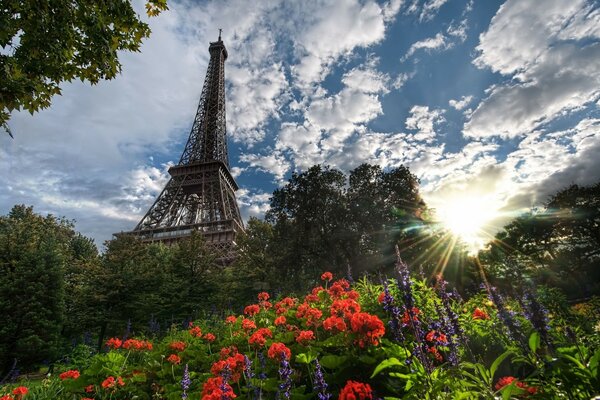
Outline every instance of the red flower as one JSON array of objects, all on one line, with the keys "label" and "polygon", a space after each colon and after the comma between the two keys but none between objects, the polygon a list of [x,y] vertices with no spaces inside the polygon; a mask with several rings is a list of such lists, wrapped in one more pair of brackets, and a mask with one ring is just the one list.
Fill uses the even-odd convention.
[{"label": "red flower", "polygon": [[93,393],[94,391],[94,385],[89,385],[85,387],[84,390],[87,393]]},{"label": "red flower", "polygon": [[333,315],[342,316],[346,318],[350,319],[352,316],[354,314],[361,311],[361,307],[355,300],[349,299],[337,299],[339,300],[334,300],[330,308],[330,312],[333,317]]},{"label": "red flower", "polygon": [[125,384],[122,378],[120,377],[119,376],[116,380],[113,376],[110,376],[104,380],[101,385],[104,389],[108,389],[115,388],[117,385],[124,386]]},{"label": "red flower", "polygon": [[204,383],[203,388],[201,400],[226,400],[233,399],[237,397],[234,392],[232,388],[228,383],[223,381],[223,378],[219,376],[210,378]]},{"label": "red flower", "polygon": [[235,316],[228,316],[225,321],[225,322],[229,324],[233,324],[236,323],[237,319],[237,317]]},{"label": "red flower", "polygon": [[436,360],[441,362],[443,360],[442,356],[439,351],[435,346],[432,346],[428,348],[428,352],[433,354],[433,355],[436,359]]},{"label": "red flower", "polygon": [[377,316],[366,313],[357,313],[352,316],[351,323],[352,332],[359,334],[358,343],[361,348],[366,346],[369,343],[375,345],[379,344],[379,338],[385,334],[384,324]]},{"label": "red flower", "polygon": [[324,272],[321,276],[321,280],[330,282],[333,278],[333,276],[331,272]]},{"label": "red flower", "polygon": [[85,398],[81,398],[81,400],[94,400],[94,399],[86,397]]},{"label": "red flower", "polygon": [[269,294],[265,292],[262,292],[258,294],[258,300],[261,301],[266,301],[270,298]]},{"label": "red flower", "polygon": [[109,348],[116,349],[120,348],[122,345],[122,340],[118,338],[114,337],[107,340],[106,344]]},{"label": "red flower", "polygon": [[149,341],[146,341],[134,339],[128,339],[122,344],[122,348],[127,349],[142,350],[146,349],[148,350],[152,350],[153,346],[152,345]]},{"label": "red flower", "polygon": [[440,345],[444,345],[448,344],[446,335],[440,332],[435,330],[431,330],[426,336],[426,340],[430,342],[435,342]]},{"label": "red flower", "polygon": [[518,379],[512,376],[507,376],[499,379],[495,386],[495,390],[500,390],[506,386],[511,384],[515,381],[515,386],[525,391],[529,394],[536,394],[539,389],[536,387],[527,385],[527,383],[519,381]]},{"label": "red flower", "polygon": [[282,356],[286,358],[288,361],[291,357],[291,350],[285,346],[285,344],[278,342],[276,342],[272,344],[268,350],[267,354],[269,358],[276,360],[281,360]]},{"label": "red flower", "polygon": [[266,328],[260,328],[250,336],[249,340],[249,344],[256,344],[256,345],[261,347],[265,345],[266,341],[266,337],[272,338],[274,336],[273,335],[270,329]]},{"label": "red flower", "polygon": [[256,323],[255,325],[254,321],[250,320],[244,318],[242,321],[242,328],[247,331],[251,329],[256,329]]},{"label": "red flower", "polygon": [[308,303],[302,303],[298,308],[296,314],[296,318],[306,318],[306,326],[319,326],[319,320],[322,316],[322,311],[316,308],[311,307]]},{"label": "red flower", "polygon": [[180,341],[175,341],[169,344],[169,348],[172,350],[179,352],[183,351],[185,349],[186,345],[184,342]]},{"label": "red flower", "polygon": [[280,316],[276,318],[275,317],[274,324],[277,326],[284,325],[286,322],[286,317],[284,316]]},{"label": "red flower", "polygon": [[412,320],[414,321],[418,321],[418,316],[421,312],[417,307],[413,307],[410,312],[408,310],[404,312],[404,314],[402,318],[402,322],[404,325],[408,325],[410,321],[411,317],[410,313],[412,316]]},{"label": "red flower", "polygon": [[343,332],[347,330],[347,326],[345,322],[342,318],[336,316],[332,316],[324,320],[323,324],[323,328],[326,330],[330,331],[335,329],[336,330],[340,332]]},{"label": "red flower", "polygon": [[60,374],[59,377],[61,380],[70,379],[75,379],[79,378],[80,374],[81,373],[77,370],[70,370]]},{"label": "red flower", "polygon": [[14,395],[19,397],[16,398],[20,399],[22,395],[23,396],[28,393],[28,388],[23,386],[20,386],[16,388],[12,391],[13,396]]},{"label": "red flower", "polygon": [[167,359],[167,361],[174,365],[179,364],[181,363],[181,359],[178,355],[174,354],[171,354]]},{"label": "red flower", "polygon": [[345,293],[345,297],[349,299],[356,300],[360,297],[359,293],[354,290],[350,290]]},{"label": "red flower", "polygon": [[305,345],[310,341],[315,339],[314,331],[310,330],[303,330],[305,331],[300,331],[297,337],[296,336],[296,341],[300,344]]},{"label": "red flower", "polygon": [[318,295],[312,294],[307,294],[309,295],[305,296],[305,302],[310,303],[315,303],[319,302],[320,299],[319,299]]},{"label": "red flower", "polygon": [[227,347],[221,348],[220,353],[221,360],[222,359],[224,359],[230,356],[230,355],[234,355],[238,353],[237,347],[235,346],[229,346],[231,347]]},{"label": "red flower", "polygon": [[204,339],[209,342],[213,342],[216,338],[217,337],[213,334],[211,333],[207,333],[204,335]]},{"label": "red flower", "polygon": [[246,306],[244,310],[244,314],[251,316],[253,316],[257,314],[260,310],[260,309],[259,305],[255,304],[247,306]]},{"label": "red flower", "polygon": [[188,330],[191,336],[199,338],[202,336],[202,331],[200,327],[199,326],[195,326]]},{"label": "red flower", "polygon": [[14,400],[12,396],[8,395],[3,395],[5,396],[0,397],[0,400]]},{"label": "red flower", "polygon": [[480,309],[481,308],[475,308],[474,312],[473,310],[472,318],[475,320],[486,320],[490,319],[489,315],[485,311]]},{"label": "red flower", "polygon": [[385,292],[381,292],[378,297],[378,303],[382,304],[384,301],[385,296],[386,296]]},{"label": "red flower", "polygon": [[369,384],[348,380],[346,384],[340,392],[338,400],[367,400],[373,399],[372,390]]},{"label": "red flower", "polygon": [[231,382],[237,382],[241,377],[241,375],[245,368],[245,358],[243,354],[237,353],[223,360],[218,361],[213,364],[211,368],[211,373],[215,376],[220,376],[223,371],[226,367],[231,375]]},{"label": "red flower", "polygon": [[295,300],[289,297],[287,297],[276,303],[274,307],[277,315],[283,314],[283,313],[287,312],[289,308],[294,306],[295,304]]}]

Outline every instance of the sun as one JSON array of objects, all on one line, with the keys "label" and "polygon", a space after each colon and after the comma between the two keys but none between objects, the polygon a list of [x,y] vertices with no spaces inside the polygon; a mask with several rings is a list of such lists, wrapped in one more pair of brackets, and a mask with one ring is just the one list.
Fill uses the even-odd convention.
[{"label": "sun", "polygon": [[437,204],[436,209],[436,217],[443,226],[461,239],[468,247],[470,252],[474,253],[481,249],[490,238],[492,234],[490,223],[499,216],[498,208],[494,201],[489,200],[484,197],[470,196],[458,196],[447,198]]}]

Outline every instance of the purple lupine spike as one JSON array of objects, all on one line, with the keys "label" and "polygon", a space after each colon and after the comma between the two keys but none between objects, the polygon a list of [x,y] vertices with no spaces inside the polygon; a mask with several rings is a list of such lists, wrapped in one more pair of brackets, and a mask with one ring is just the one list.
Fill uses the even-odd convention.
[{"label": "purple lupine spike", "polygon": [[230,392],[232,392],[232,388],[230,387],[228,383],[231,378],[231,373],[230,369],[228,365],[224,365],[226,366],[221,370],[222,383],[220,387],[222,394],[221,400],[230,400],[232,397]]},{"label": "purple lupine spike", "polygon": [[503,296],[499,293],[495,287],[489,287],[488,292],[488,298],[496,305],[498,316],[503,325],[506,329],[508,337],[513,341],[517,342],[521,347],[525,347],[523,336],[521,332],[519,322],[514,318],[515,312],[507,309]]},{"label": "purple lupine spike", "polygon": [[263,352],[261,350],[258,354],[258,356],[260,367],[260,371],[262,371],[258,374],[258,378],[262,380],[266,379],[267,378],[266,369],[266,360]]},{"label": "purple lupine spike", "polygon": [[251,380],[253,379],[255,375],[252,369],[252,362],[245,354],[244,359],[245,367],[243,373],[245,379],[247,383],[246,386],[248,389],[254,392],[254,399],[261,399],[261,389],[253,385]]},{"label": "purple lupine spike", "polygon": [[279,389],[277,393],[277,399],[289,399],[291,395],[291,388],[292,384],[291,377],[293,371],[288,361],[287,361],[285,353],[282,353],[281,357],[281,361],[279,370],[279,374],[280,380]]},{"label": "purple lupine spike", "polygon": [[347,275],[346,279],[347,279],[349,283],[354,283],[353,277],[352,276],[352,272],[351,267],[349,262],[347,265]]},{"label": "purple lupine spike", "polygon": [[191,385],[191,381],[188,368],[188,364],[186,364],[184,369],[183,376],[181,382],[181,386],[183,391],[182,395],[182,399],[186,399],[188,398],[187,389],[188,391]]},{"label": "purple lupine spike", "polygon": [[123,342],[127,340],[129,337],[131,333],[131,319],[128,319],[126,326],[126,329],[123,335],[122,340]]},{"label": "purple lupine spike", "polygon": [[548,313],[545,307],[539,303],[531,291],[526,289],[525,293],[521,302],[525,316],[531,323],[536,331],[539,333],[541,341],[550,347],[552,344],[550,340],[549,331],[550,330],[549,323]]},{"label": "purple lupine spike", "polygon": [[440,306],[436,301],[435,304],[436,311],[440,318],[439,325],[438,329],[446,334],[447,343],[443,343],[440,341],[436,342],[438,346],[447,346],[449,350],[448,356],[448,360],[452,366],[457,366],[459,361],[458,354],[458,347],[455,339],[457,335],[450,321],[450,319],[447,315],[444,308]]},{"label": "purple lupine spike", "polygon": [[327,392],[328,385],[325,380],[321,366],[317,359],[315,361],[315,379],[314,388],[317,393],[318,400],[330,400],[332,396],[331,394]]},{"label": "purple lupine spike", "polygon": [[383,306],[384,310],[390,314],[390,319],[388,322],[393,338],[397,341],[404,341],[405,339],[401,329],[401,325],[402,313],[401,309],[396,305],[393,297],[390,292],[387,280],[382,279],[382,283],[384,288]]},{"label": "purple lupine spike", "polygon": [[429,373],[433,370],[430,361],[427,356],[427,346],[425,340],[425,335],[422,329],[420,320],[417,315],[417,311],[414,298],[412,291],[412,286],[409,269],[407,265],[401,258],[398,246],[395,247],[397,257],[396,268],[396,272],[398,276],[397,285],[402,295],[404,310],[403,320],[406,320],[405,326],[409,326],[412,330],[416,340],[415,347],[413,352]]}]

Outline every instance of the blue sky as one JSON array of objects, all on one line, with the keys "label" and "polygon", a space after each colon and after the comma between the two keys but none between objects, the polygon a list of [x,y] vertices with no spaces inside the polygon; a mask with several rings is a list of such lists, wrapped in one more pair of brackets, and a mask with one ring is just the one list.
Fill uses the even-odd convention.
[{"label": "blue sky", "polygon": [[[0,188],[0,212],[5,213],[16,203],[32,204],[38,212],[62,215],[76,220],[76,228],[100,244],[114,232],[133,229],[166,182],[168,164],[178,161],[193,120],[208,61],[208,44],[221,29],[230,56],[226,64],[227,94],[227,118],[231,167],[240,187],[238,197],[244,217],[264,215],[271,191],[284,183],[292,171],[300,171],[320,162],[348,171],[365,161],[391,168],[405,163],[421,180],[424,199],[441,213],[457,211],[456,204],[467,205],[471,212],[461,218],[484,218],[488,235],[518,214],[572,183],[588,185],[600,180],[600,8],[593,0],[505,1],[437,0],[323,0],[299,1],[169,1],[170,10],[150,20],[153,33],[137,54],[122,54],[123,72],[117,79],[91,86],[78,82],[63,85],[63,96],[54,98],[52,107],[37,114],[13,113],[11,124],[16,139],[0,136]],[[143,1],[135,4],[142,13]]]}]

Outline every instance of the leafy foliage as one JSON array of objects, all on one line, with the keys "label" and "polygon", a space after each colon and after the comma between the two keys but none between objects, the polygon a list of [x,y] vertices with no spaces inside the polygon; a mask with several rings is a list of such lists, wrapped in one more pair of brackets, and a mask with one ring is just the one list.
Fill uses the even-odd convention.
[{"label": "leafy foliage", "polygon": [[[3,2],[0,11],[0,47],[7,49],[0,54],[0,126],[6,127],[12,111],[23,109],[33,113],[49,106],[53,96],[61,93],[60,83],[77,79],[95,84],[104,79],[112,79],[122,70],[118,57],[118,51],[138,51],[143,39],[150,35],[149,26],[138,17],[128,0],[101,1],[87,0],[69,1],[9,0]],[[166,0],[150,0],[146,4],[147,15],[154,16],[167,9]]]}]

